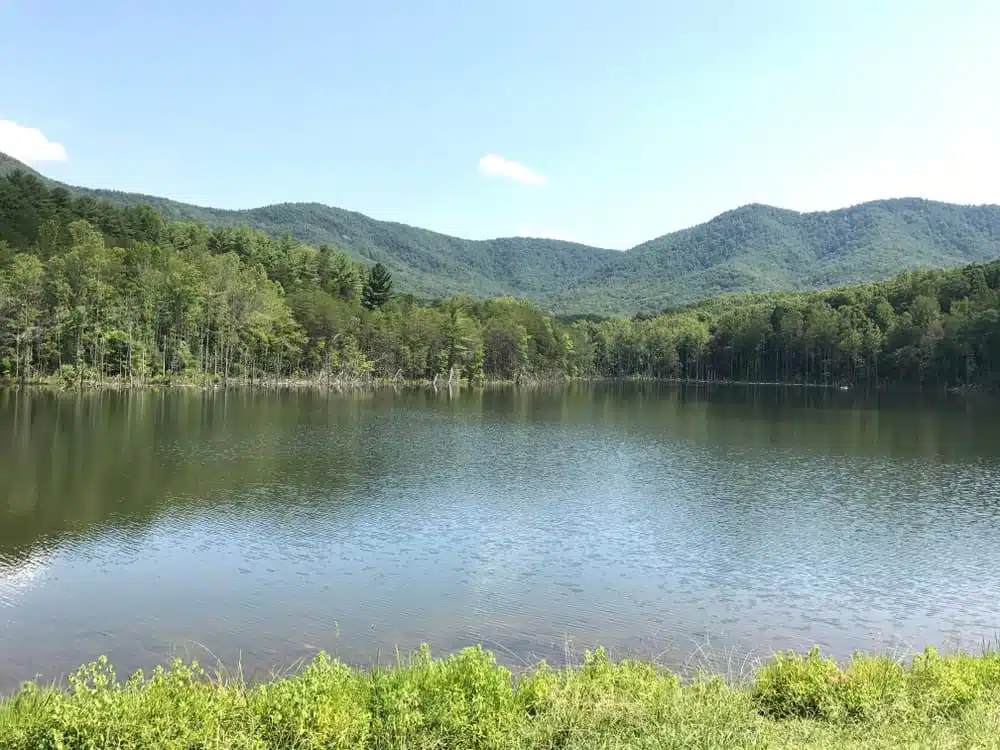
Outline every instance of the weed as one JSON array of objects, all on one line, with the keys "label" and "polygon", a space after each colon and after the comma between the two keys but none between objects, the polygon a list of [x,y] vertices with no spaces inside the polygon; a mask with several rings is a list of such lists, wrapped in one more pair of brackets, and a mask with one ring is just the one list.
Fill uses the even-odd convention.
[{"label": "weed", "polygon": [[651,663],[635,660],[611,661],[602,648],[587,654],[581,666],[556,669],[543,663],[515,678],[487,651],[477,646],[434,660],[426,647],[392,666],[359,671],[322,653],[298,672],[251,687],[239,675],[209,678],[196,663],[176,662],[147,676],[140,672],[121,683],[105,658],[77,670],[64,690],[29,683],[0,702],[0,749],[11,750],[140,750],[199,748],[206,750],[448,749],[513,750],[517,748],[614,748],[925,747],[929,748],[1000,747],[1000,654],[942,656],[930,648],[908,664],[885,657],[858,654],[843,667],[814,649],[805,654],[783,653],[761,667],[747,684],[705,674],[685,681]]}]

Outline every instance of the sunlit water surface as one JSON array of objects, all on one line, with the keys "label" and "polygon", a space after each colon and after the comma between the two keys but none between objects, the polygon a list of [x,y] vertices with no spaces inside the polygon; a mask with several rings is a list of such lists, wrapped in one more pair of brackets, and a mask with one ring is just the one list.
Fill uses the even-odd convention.
[{"label": "sunlit water surface", "polygon": [[707,654],[730,669],[750,655],[817,644],[841,657],[858,648],[907,650],[927,644],[977,648],[1000,633],[1000,414],[991,404],[954,398],[874,397],[810,390],[687,389],[664,386],[594,385],[535,391],[382,391],[372,394],[278,393],[0,394],[0,690],[36,676],[49,681],[104,653],[125,673],[179,656],[263,674],[324,650],[365,665],[426,642],[438,653],[481,642],[511,665],[573,657],[596,643],[681,666]]}]

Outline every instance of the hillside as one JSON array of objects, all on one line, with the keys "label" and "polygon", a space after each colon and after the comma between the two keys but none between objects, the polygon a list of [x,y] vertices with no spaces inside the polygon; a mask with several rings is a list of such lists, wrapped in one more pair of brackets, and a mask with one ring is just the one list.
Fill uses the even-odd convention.
[{"label": "hillside", "polygon": [[313,203],[279,204],[243,211],[234,211],[197,207],[160,198],[111,191],[75,189],[121,206],[148,203],[167,219],[199,221],[210,226],[233,226],[248,225],[277,237],[286,232],[301,241],[314,246],[331,245],[361,260],[382,262],[390,268],[400,288],[426,298],[465,293],[478,297],[511,295],[544,301],[558,292],[563,281],[584,269],[598,268],[617,259],[619,252],[561,241],[531,238],[505,238],[483,241],[466,240],[402,224],[376,220],[359,213]]},{"label": "hillside", "polygon": [[[829,212],[801,213],[763,205],[749,205],[723,214],[706,223],[655,239],[624,252],[611,273],[588,273],[577,282],[583,309],[617,309],[632,304],[634,309],[655,310],[730,293],[819,289],[887,278],[904,269],[920,267],[951,267],[1000,257],[1000,205],[965,206],[909,198],[871,202]],[[555,308],[569,307],[574,291],[554,299]]]},{"label": "hillside", "polygon": [[[353,382],[369,377],[420,380],[627,377],[886,385],[995,385],[1000,365],[1000,260],[953,269],[906,271],[888,280],[821,291],[748,293],[714,298],[658,316],[613,317],[573,322],[557,318],[528,301],[509,298],[474,301],[458,295],[420,304],[407,295],[389,295],[385,275],[340,251],[310,245],[250,228],[210,227],[198,222],[167,222],[148,205],[119,207],[18,172],[0,176],[0,382],[39,380],[71,384],[112,382],[116,388],[150,383],[243,381],[291,377]],[[644,278],[657,279],[655,264],[670,250],[641,248],[617,257],[648,263]],[[679,258],[676,273],[664,280],[691,279],[690,270],[719,258]],[[702,250],[739,257],[743,242],[705,244]],[[755,219],[761,212],[752,208],[743,212]],[[787,258],[787,243],[774,257]],[[918,217],[930,209],[917,202]]]},{"label": "hillside", "polygon": [[35,175],[48,182],[52,182],[30,167],[25,164],[0,151],[0,177],[12,171],[20,170]]},{"label": "hillside", "polygon": [[[147,203],[168,219],[199,221],[211,226],[249,225],[275,236],[285,233],[314,246],[329,244],[363,261],[379,260],[391,268],[399,288],[427,298],[466,292],[477,297],[511,295],[530,299],[561,313],[623,313],[650,312],[726,293],[812,289],[886,278],[901,270],[916,267],[948,267],[1000,257],[1000,206],[961,206],[915,199],[877,201],[829,212],[802,213],[761,205],[749,205],[723,214],[703,224],[653,239],[624,252],[541,238],[506,238],[484,241],[466,240],[315,203],[278,204],[250,210],[234,211],[195,206],[153,196],[67,186],[74,194],[90,194],[124,207]],[[0,153],[0,173],[24,165]]]}]

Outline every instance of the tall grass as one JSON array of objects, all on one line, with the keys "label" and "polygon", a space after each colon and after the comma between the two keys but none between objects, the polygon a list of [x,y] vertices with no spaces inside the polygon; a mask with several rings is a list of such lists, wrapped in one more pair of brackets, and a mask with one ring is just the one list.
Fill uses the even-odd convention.
[{"label": "tall grass", "polygon": [[0,748],[7,750],[192,749],[315,750],[333,748],[463,748],[824,748],[831,747],[1000,748],[1000,654],[941,656],[929,649],[905,665],[888,657],[860,655],[842,666],[814,651],[804,655],[784,654],[765,664],[744,684],[706,675],[684,680],[645,661],[610,661],[602,649],[588,654],[579,667],[554,669],[543,663],[515,678],[486,651],[477,646],[437,660],[424,649],[391,668],[356,670],[322,654],[298,673],[252,687],[238,676],[210,677],[195,664],[181,663],[121,682],[104,658],[77,671],[66,688],[44,688],[29,683],[0,703]]}]

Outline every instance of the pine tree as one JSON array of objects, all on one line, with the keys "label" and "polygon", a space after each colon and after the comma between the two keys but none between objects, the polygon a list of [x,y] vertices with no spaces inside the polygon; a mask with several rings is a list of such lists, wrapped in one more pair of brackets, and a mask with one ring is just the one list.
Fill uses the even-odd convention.
[{"label": "pine tree", "polygon": [[377,262],[370,268],[362,295],[362,305],[369,310],[374,310],[382,307],[390,300],[392,288],[392,280],[390,272],[383,264]]}]

